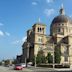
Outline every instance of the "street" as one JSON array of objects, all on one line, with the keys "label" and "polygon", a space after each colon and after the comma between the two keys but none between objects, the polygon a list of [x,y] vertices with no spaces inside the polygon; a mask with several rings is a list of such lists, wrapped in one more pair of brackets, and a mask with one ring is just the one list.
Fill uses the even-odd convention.
[{"label": "street", "polygon": [[22,70],[14,70],[13,67],[8,67],[0,66],[0,72],[72,72],[72,70],[68,69],[57,69],[45,68],[38,68],[40,67],[35,68],[33,67],[29,68],[25,68]]},{"label": "street", "polygon": [[[17,72],[15,69],[14,71],[12,67],[8,67],[0,66],[0,72]],[[23,71],[18,71],[21,72]]]}]

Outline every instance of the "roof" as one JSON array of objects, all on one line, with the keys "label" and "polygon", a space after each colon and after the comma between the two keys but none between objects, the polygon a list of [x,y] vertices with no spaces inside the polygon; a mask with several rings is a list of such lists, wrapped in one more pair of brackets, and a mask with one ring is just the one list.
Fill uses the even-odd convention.
[{"label": "roof", "polygon": [[31,27],[38,25],[46,26],[46,24],[40,23],[36,23]]},{"label": "roof", "polygon": [[65,15],[61,15],[57,16],[53,19],[52,24],[57,23],[67,23],[69,21],[71,23],[72,23],[72,19],[69,17]]}]

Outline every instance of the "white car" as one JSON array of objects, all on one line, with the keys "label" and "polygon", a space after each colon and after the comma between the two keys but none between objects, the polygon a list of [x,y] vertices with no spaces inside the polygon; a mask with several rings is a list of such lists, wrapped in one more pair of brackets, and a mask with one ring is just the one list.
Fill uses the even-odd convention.
[{"label": "white car", "polygon": [[26,64],[24,63],[19,64],[24,68],[26,67]]}]

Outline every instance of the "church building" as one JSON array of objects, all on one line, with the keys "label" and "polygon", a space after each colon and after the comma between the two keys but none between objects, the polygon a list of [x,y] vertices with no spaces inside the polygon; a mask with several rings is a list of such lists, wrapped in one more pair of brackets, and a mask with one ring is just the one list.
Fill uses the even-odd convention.
[{"label": "church building", "polygon": [[34,24],[32,27],[32,29],[29,29],[27,32],[27,38],[25,42],[23,43],[22,48],[22,62],[25,62],[26,58],[29,59],[30,62],[32,58],[37,55],[38,51],[43,50],[46,57],[49,51],[50,52],[51,52],[52,55],[54,55],[54,52],[56,48],[60,48],[61,52],[61,59],[60,64],[66,64],[64,63],[71,65],[72,65],[72,19],[65,14],[65,10],[64,10],[63,6],[62,6],[59,11],[59,15],[54,18],[51,23],[50,28],[50,35],[46,35],[46,25],[39,22]]}]

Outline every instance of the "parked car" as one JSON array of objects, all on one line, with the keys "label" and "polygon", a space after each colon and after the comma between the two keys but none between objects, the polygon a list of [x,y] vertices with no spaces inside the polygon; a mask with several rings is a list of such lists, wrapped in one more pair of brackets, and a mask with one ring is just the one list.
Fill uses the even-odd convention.
[{"label": "parked car", "polygon": [[[26,67],[26,63],[20,63],[23,68],[25,68]],[[27,63],[27,67],[31,67],[31,63]]]},{"label": "parked car", "polygon": [[20,64],[16,64],[14,68],[16,70],[22,70],[23,68]]},{"label": "parked car", "polygon": [[27,67],[32,67],[32,62],[28,62],[27,65]]},{"label": "parked car", "polygon": [[26,63],[20,63],[20,64],[24,69],[26,67]]}]

